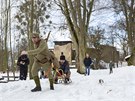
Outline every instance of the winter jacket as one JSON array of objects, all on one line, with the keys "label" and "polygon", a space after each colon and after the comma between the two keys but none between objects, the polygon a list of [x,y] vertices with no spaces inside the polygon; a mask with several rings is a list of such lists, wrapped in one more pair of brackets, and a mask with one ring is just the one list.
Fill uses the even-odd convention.
[{"label": "winter jacket", "polygon": [[86,66],[90,66],[92,62],[91,58],[90,57],[88,58],[85,57],[84,60],[84,65]]},{"label": "winter jacket", "polygon": [[65,56],[63,55],[61,55],[60,58],[60,60],[65,60]]},{"label": "winter jacket", "polygon": [[[48,62],[53,63],[55,69],[59,67],[60,67],[59,64],[58,60],[57,59],[54,54],[55,53],[50,52],[48,48],[47,43],[44,39],[41,39],[38,44],[39,45],[35,44],[34,45],[34,50],[29,50],[27,51],[28,55],[33,55],[34,57],[34,62],[37,62],[43,65],[45,65],[46,63],[50,63]],[[48,65],[46,65],[46,68],[48,66],[51,67]]]},{"label": "winter jacket", "polygon": [[109,68],[114,68],[114,63],[112,62],[109,63]]},{"label": "winter jacket", "polygon": [[60,69],[62,69],[65,74],[69,72],[70,70],[68,61],[64,60],[66,61],[62,64],[60,62]]},{"label": "winter jacket", "polygon": [[36,58],[34,60],[39,62],[43,64],[51,60],[51,54],[48,48],[46,41],[43,39],[41,39],[38,46],[36,45],[34,45],[34,48],[36,49],[27,51],[28,53],[28,55],[32,55]]},{"label": "winter jacket", "polygon": [[[25,55],[21,55],[18,59],[17,64],[19,67],[28,67],[29,63],[29,59],[27,55],[23,54]],[[20,63],[21,61],[22,63],[23,64]]]}]

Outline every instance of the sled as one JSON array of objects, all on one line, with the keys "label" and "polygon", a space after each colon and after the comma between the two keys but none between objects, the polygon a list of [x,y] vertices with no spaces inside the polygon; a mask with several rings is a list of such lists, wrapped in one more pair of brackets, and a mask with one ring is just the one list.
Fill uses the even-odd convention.
[{"label": "sled", "polygon": [[72,80],[70,78],[69,81],[65,81],[65,78],[58,78],[58,84],[68,84],[72,83]]},{"label": "sled", "polygon": [[67,81],[66,82],[65,76],[66,76],[63,71],[64,70],[60,69],[59,70],[56,75],[57,75],[58,81],[57,83],[60,84],[69,84],[73,81],[70,79]]}]

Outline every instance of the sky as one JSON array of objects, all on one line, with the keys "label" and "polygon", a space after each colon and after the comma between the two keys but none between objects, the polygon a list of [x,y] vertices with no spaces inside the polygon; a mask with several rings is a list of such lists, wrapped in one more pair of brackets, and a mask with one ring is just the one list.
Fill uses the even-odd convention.
[{"label": "sky", "polygon": [[[17,81],[6,83],[0,83],[0,101],[135,101],[135,75],[135,66],[119,66],[119,68],[114,68],[112,74],[109,74],[109,69],[101,70],[91,70],[90,75],[91,76],[86,76],[78,74],[76,71],[76,69],[71,69],[71,77],[72,83],[68,84],[69,85],[61,84],[55,84],[54,86],[55,90],[53,90],[53,91],[49,89],[49,83],[47,79],[40,79],[41,83],[42,91],[40,92],[30,92],[32,91],[29,91],[35,87],[34,82],[35,81],[27,79],[26,81]],[[101,84],[100,85],[99,81],[101,79],[105,82]],[[0,74],[3,75],[5,74]]]}]

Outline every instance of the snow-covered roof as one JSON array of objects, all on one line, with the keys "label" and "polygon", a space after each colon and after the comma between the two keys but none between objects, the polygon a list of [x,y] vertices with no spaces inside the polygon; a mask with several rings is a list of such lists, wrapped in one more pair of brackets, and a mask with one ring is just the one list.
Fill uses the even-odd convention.
[{"label": "snow-covered roof", "polygon": [[127,59],[131,57],[131,55],[129,55],[124,58]]}]

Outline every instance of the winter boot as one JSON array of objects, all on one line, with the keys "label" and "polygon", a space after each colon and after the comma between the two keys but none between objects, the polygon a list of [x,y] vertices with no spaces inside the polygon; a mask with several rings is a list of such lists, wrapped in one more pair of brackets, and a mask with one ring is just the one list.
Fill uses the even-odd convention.
[{"label": "winter boot", "polygon": [[69,78],[65,78],[65,79],[64,83],[68,83],[69,82]]},{"label": "winter boot", "polygon": [[58,78],[55,78],[54,83],[57,84],[58,84]]},{"label": "winter boot", "polygon": [[41,91],[41,87],[35,87],[35,88],[30,91],[33,92]]},{"label": "winter boot", "polygon": [[50,85],[50,90],[54,90],[53,81],[53,79],[49,79]]},{"label": "winter boot", "polygon": [[40,83],[39,78],[40,77],[37,76],[33,77],[33,78],[35,82],[36,86],[35,88],[30,91],[32,92],[41,91],[41,87]]}]

